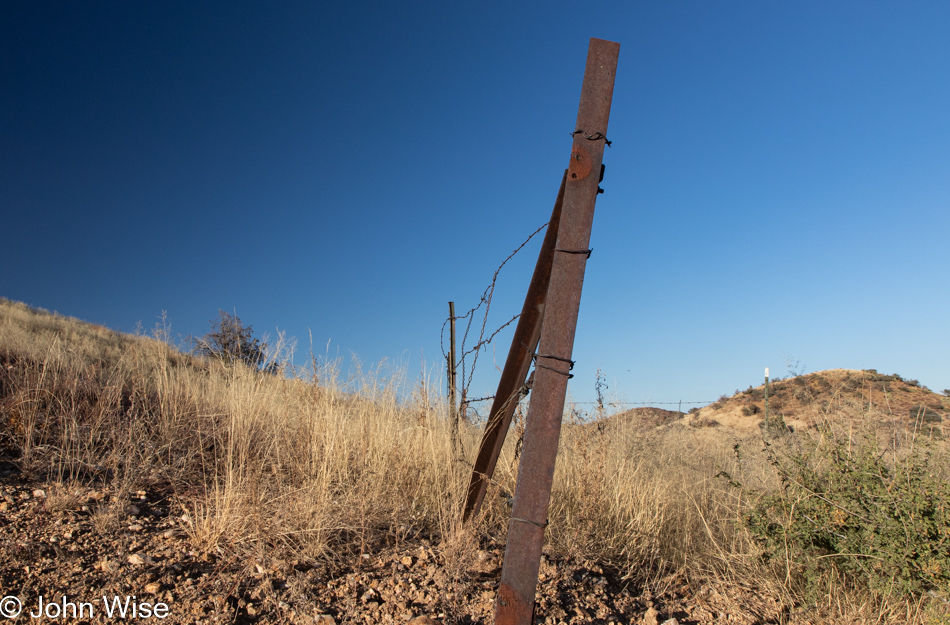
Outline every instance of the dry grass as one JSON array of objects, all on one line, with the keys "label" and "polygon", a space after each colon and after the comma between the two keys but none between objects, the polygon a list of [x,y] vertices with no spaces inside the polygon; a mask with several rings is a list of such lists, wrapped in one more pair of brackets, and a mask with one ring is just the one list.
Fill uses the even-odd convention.
[{"label": "dry grass", "polygon": [[[160,482],[176,492],[195,544],[204,549],[224,548],[240,553],[344,562],[389,545],[426,537],[464,560],[485,533],[503,538],[507,525],[506,495],[515,492],[517,436],[506,442],[485,507],[472,532],[461,532],[456,519],[481,431],[473,425],[463,429],[463,458],[455,457],[444,404],[425,380],[409,388],[402,374],[381,367],[343,381],[331,363],[317,364],[291,379],[194,358],[157,339],[125,335],[0,299],[0,434],[3,444],[18,451],[22,468],[61,483],[107,481],[121,492]],[[675,424],[657,428],[631,419],[599,419],[587,423],[565,422],[549,518],[548,548],[556,555],[600,561],[633,582],[657,588],[684,580],[695,589],[713,584],[742,596],[771,596],[774,605],[794,606],[798,600],[783,571],[760,564],[757,548],[739,522],[750,504],[747,492],[774,489],[778,480],[762,449],[761,438]],[[882,622],[898,614],[907,622],[927,622],[920,598],[884,604],[837,580],[829,580],[829,603],[800,609],[825,618]],[[114,524],[114,511],[104,510],[101,524],[104,532]],[[743,489],[733,487],[719,473],[727,472]]]},{"label": "dry grass", "polygon": [[341,557],[376,547],[381,540],[403,540],[414,535],[447,533],[454,523],[463,470],[454,460],[441,404],[429,404],[424,385],[405,398],[399,376],[380,368],[341,384],[330,365],[303,373],[304,379],[287,379],[193,358],[156,339],[125,335],[4,301],[0,306],[0,370],[3,436],[19,451],[21,467],[59,481],[108,479],[122,491],[140,484],[170,484],[189,513],[194,540],[206,546],[225,542],[238,549],[257,544],[293,550],[299,557]]}]

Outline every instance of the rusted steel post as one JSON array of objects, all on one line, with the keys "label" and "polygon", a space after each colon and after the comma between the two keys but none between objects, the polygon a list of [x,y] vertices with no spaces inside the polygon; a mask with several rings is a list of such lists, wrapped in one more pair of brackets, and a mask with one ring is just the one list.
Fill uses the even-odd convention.
[{"label": "rusted steel post", "polygon": [[564,173],[534,271],[495,395],[484,434],[474,466],[463,513],[463,522],[468,522],[479,510],[484,498],[488,482],[492,476],[530,367],[540,336],[546,296],[549,284],[561,213],[567,172]]},{"label": "rusted steel post", "polygon": [[456,375],[456,330],[454,306],[454,302],[448,302],[449,308],[450,338],[450,348],[448,368],[447,372],[451,427],[452,428],[453,444],[457,444],[459,427],[456,397],[457,384]]},{"label": "rusted steel post", "polygon": [[546,524],[560,431],[585,268],[589,253],[589,243],[619,50],[618,43],[591,38],[588,54],[564,196],[563,207],[538,353],[532,400],[529,409],[515,496],[509,526],[505,557],[495,608],[495,625],[531,625],[544,531]]}]

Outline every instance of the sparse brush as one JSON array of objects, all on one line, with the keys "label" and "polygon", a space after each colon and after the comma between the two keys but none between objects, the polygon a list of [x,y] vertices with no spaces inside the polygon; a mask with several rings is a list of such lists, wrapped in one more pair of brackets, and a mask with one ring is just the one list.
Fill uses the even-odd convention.
[{"label": "sparse brush", "polygon": [[940,468],[948,466],[946,452],[920,439],[905,447],[882,448],[877,433],[870,429],[843,431],[826,422],[812,437],[778,441],[768,447],[769,457],[781,482],[781,489],[757,492],[754,505],[743,515],[743,524],[761,546],[763,564],[775,563],[785,570],[786,583],[807,602],[815,603],[827,595],[829,587],[867,591],[879,605],[919,601],[929,592],[945,597],[950,595],[950,489]]}]

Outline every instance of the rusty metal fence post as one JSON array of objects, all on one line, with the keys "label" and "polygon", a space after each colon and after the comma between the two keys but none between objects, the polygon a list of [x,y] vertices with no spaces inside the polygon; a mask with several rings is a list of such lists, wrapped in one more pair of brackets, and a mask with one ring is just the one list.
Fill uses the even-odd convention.
[{"label": "rusty metal fence post", "polygon": [[565,190],[561,219],[536,362],[533,394],[529,409],[515,496],[509,526],[504,563],[495,608],[495,625],[531,625],[542,547],[568,380],[573,363],[571,359],[586,263],[590,255],[589,242],[602,162],[620,44],[591,38],[587,59]]}]

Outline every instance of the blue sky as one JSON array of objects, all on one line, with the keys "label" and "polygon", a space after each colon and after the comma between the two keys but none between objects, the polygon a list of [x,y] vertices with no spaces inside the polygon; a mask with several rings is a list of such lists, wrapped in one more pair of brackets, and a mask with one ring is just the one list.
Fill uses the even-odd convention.
[{"label": "blue sky", "polygon": [[[461,312],[475,305],[500,262],[547,218],[568,159],[589,37],[621,42],[602,194],[598,200],[575,347],[574,399],[590,401],[599,368],[616,398],[632,402],[701,401],[762,381],[764,366],[784,377],[787,363],[806,369],[871,368],[916,379],[936,390],[950,387],[946,237],[950,226],[950,7],[943,2],[672,2],[536,3],[467,3],[31,2],[0,5],[0,206],[3,247],[0,295],[124,331],[152,326],[165,310],[176,335],[203,335],[220,308],[235,312],[259,334],[284,331],[308,352],[311,331],[316,352],[372,364],[385,359],[437,377],[441,371],[440,331],[451,299]],[[501,275],[488,325],[495,328],[519,311],[541,239],[537,236]],[[503,333],[480,359],[472,394],[491,394],[511,336]]]}]

